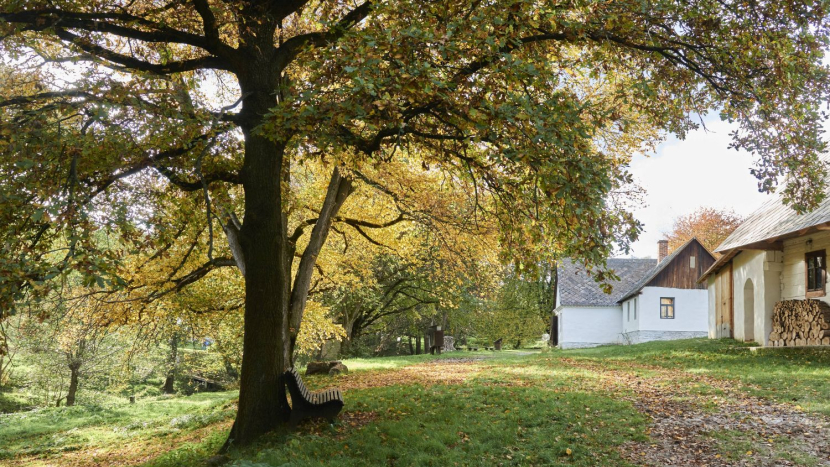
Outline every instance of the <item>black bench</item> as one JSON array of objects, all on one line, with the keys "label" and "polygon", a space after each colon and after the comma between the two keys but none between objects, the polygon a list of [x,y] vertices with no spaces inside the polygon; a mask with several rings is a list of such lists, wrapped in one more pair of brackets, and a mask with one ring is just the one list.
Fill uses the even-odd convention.
[{"label": "black bench", "polygon": [[285,374],[285,378],[288,390],[291,396],[292,406],[290,418],[290,422],[292,426],[296,426],[301,420],[308,418],[327,418],[332,422],[341,410],[344,404],[340,390],[333,388],[311,393],[304,384],[299,374],[294,368],[290,368]]}]

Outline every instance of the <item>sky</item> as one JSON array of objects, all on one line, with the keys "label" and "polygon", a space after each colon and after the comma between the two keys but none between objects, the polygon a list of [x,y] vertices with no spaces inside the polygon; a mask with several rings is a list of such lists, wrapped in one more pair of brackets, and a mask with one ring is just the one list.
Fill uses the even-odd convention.
[{"label": "sky", "polygon": [[654,155],[635,155],[629,168],[637,183],[646,190],[643,207],[634,210],[635,217],[644,224],[644,229],[629,256],[655,258],[657,254],[657,241],[672,229],[674,218],[691,213],[699,206],[731,209],[743,216],[750,214],[772,195],[759,193],[756,180],[749,172],[754,163],[753,155],[727,148],[731,140],[729,134],[736,126],[720,120],[717,114],[704,119],[708,131],[701,128],[688,134],[684,141],[672,137],[658,147]]}]

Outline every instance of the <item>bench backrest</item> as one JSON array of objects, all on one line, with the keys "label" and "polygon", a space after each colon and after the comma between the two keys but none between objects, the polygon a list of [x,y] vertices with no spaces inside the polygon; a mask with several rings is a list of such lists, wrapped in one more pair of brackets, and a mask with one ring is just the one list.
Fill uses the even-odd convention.
[{"label": "bench backrest", "polygon": [[293,380],[300,393],[305,400],[309,402],[313,399],[310,392],[304,384],[299,374],[293,366],[287,371]]}]

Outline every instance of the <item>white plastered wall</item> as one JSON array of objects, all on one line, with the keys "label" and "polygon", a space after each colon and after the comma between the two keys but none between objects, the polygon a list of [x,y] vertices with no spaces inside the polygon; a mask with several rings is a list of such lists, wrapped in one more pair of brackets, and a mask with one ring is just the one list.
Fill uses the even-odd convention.
[{"label": "white plastered wall", "polygon": [[716,338],[716,302],[715,279],[715,274],[711,274],[707,279],[708,312],[708,336],[711,340]]},{"label": "white plastered wall", "polygon": [[567,348],[588,347],[606,344],[619,344],[622,328],[621,307],[617,306],[609,307],[574,307],[562,306],[558,313],[560,337],[559,344],[561,348]]},{"label": "white plastered wall", "polygon": [[[784,243],[782,280],[783,284],[782,300],[805,299],[805,253],[812,251],[824,250],[830,255],[830,232],[818,232],[818,233],[787,240]],[[830,297],[826,295],[822,297],[815,297],[830,304]],[[806,245],[808,241],[812,241],[810,246]]]},{"label": "white plastered wall", "polygon": [[[746,340],[749,336],[756,342],[764,346],[768,345],[768,337],[772,327],[772,313],[775,303],[781,300],[781,271],[785,267],[784,256],[780,251],[744,250],[733,259],[733,321],[734,338],[738,340]],[[752,281],[753,303],[752,310],[753,316],[749,321],[746,317],[746,304],[744,295],[747,288],[747,281]],[[747,333],[746,322],[751,322],[753,326],[752,333]]]},{"label": "white plastered wall", "polygon": [[641,312],[639,308],[639,296],[635,296],[621,303],[622,319],[622,332],[627,333],[639,330],[639,319]]},{"label": "white plastered wall", "polygon": [[[704,333],[708,331],[708,291],[703,289],[687,289],[656,287],[644,287],[639,296],[638,317],[640,331],[647,331],[695,332]],[[660,301],[661,297],[671,297],[675,299],[675,319],[660,319]]]}]

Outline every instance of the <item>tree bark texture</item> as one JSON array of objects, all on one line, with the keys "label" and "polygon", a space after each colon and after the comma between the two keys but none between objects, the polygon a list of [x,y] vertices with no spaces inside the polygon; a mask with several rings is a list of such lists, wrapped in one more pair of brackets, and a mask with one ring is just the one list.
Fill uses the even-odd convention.
[{"label": "tree bark texture", "polygon": [[243,169],[243,183],[245,191],[245,217],[241,232],[241,243],[245,259],[245,301],[243,355],[240,376],[240,392],[238,413],[228,441],[237,444],[248,444],[260,435],[272,430],[288,419],[289,412],[282,375],[291,363],[287,349],[288,289],[290,281],[286,268],[288,264],[285,228],[281,212],[281,198],[279,178],[284,147],[250,131],[245,131],[245,165]]},{"label": "tree bark texture", "polygon": [[551,275],[552,275],[551,282],[552,295],[551,316],[549,331],[549,341],[551,346],[554,347],[558,345],[558,321],[554,310],[556,309],[557,305],[558,283],[558,268],[555,263],[552,268]]},{"label": "tree bark texture", "polygon": [[174,386],[176,374],[178,356],[177,352],[178,342],[178,334],[174,334],[170,340],[170,352],[168,358],[168,369],[164,385],[162,391],[165,394],[172,394],[176,391]]},{"label": "tree bark texture", "polygon": [[79,383],[79,373],[81,362],[79,361],[73,361],[69,363],[70,375],[70,382],[66,398],[66,407],[74,406],[76,401],[76,395]]},{"label": "tree bark texture", "polygon": [[244,259],[245,297],[243,356],[240,373],[240,392],[237,416],[225,446],[248,444],[258,437],[287,421],[290,412],[282,375],[290,364],[287,344],[288,306],[290,279],[286,227],[286,221],[282,211],[282,193],[280,181],[283,169],[285,143],[268,139],[256,130],[270,107],[274,105],[279,82],[279,70],[274,70],[266,56],[250,62],[239,78],[244,98],[241,112],[245,154],[241,177],[245,195],[244,217],[239,234],[239,241]]}]

